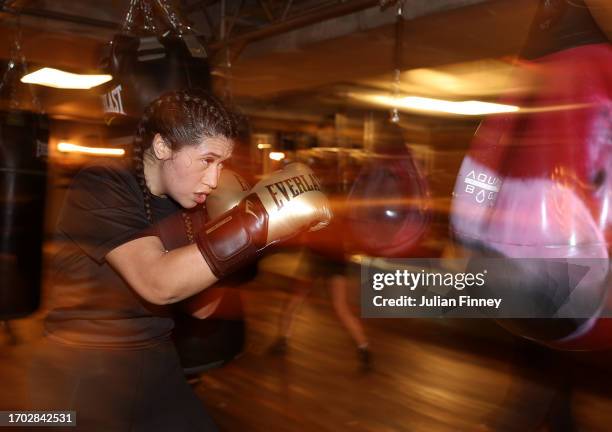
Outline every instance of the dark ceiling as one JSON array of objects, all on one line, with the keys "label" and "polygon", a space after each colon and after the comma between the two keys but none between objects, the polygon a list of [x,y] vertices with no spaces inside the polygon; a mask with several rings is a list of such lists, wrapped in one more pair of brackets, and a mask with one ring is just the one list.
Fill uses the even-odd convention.
[{"label": "dark ceiling", "polygon": [[[279,115],[291,112],[297,117],[324,112],[327,105],[332,112],[339,104],[350,105],[355,103],[347,94],[375,89],[387,91],[390,86],[394,62],[396,6],[382,8],[377,0],[284,0],[205,1],[183,0],[175,7],[206,41],[215,77],[225,81],[234,98],[263,115]],[[450,97],[464,96],[493,97],[501,91],[508,70],[506,58],[514,56],[522,44],[534,10],[535,0],[405,0],[404,5],[404,29],[401,41],[402,90],[423,95]],[[32,0],[0,3],[4,12],[0,16],[0,39],[11,41],[19,27],[23,53],[30,64],[91,71],[96,70],[102,48],[120,28],[129,5],[126,0]],[[97,118],[98,99],[87,92],[42,89],[41,93],[48,112],[59,117]],[[10,58],[10,43],[0,46],[0,58]],[[454,79],[455,87],[443,84]],[[231,59],[231,67],[227,67],[226,58]]]}]

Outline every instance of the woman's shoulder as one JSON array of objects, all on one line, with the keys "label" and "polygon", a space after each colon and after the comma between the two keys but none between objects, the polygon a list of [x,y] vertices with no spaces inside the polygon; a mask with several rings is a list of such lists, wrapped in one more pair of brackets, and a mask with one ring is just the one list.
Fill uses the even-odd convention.
[{"label": "woman's shoulder", "polygon": [[127,188],[137,191],[139,190],[137,179],[129,164],[123,161],[111,161],[102,163],[98,162],[88,164],[82,167],[72,180],[72,188],[94,188],[98,191],[100,187],[105,187],[113,189],[123,189]]},{"label": "woman's shoulder", "polygon": [[133,171],[128,163],[122,160],[116,160],[100,162],[98,161],[89,163],[83,166],[78,172],[75,177],[75,179],[88,178],[92,178],[105,179],[119,181],[136,181]]},{"label": "woman's shoulder", "polygon": [[82,167],[72,180],[69,192],[70,199],[101,206],[114,204],[118,205],[139,201],[142,199],[142,193],[138,181],[129,164],[122,161],[112,161],[102,163],[98,162],[89,164]]}]

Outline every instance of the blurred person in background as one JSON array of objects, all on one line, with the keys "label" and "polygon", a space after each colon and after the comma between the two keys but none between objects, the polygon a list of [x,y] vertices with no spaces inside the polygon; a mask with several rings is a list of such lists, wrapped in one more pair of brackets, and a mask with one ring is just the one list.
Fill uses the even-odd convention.
[{"label": "blurred person in background", "polygon": [[296,316],[307,297],[318,284],[328,289],[334,311],[342,326],[349,335],[356,347],[358,359],[362,370],[367,371],[372,367],[372,356],[368,339],[360,318],[353,312],[350,299],[355,287],[349,275],[351,266],[345,245],[346,225],[344,215],[347,209],[346,196],[343,192],[344,186],[338,174],[337,158],[329,160],[313,158],[310,162],[322,182],[324,191],[330,196],[334,217],[328,228],[324,231],[305,233],[297,241],[302,246],[297,254],[297,270],[291,277],[297,282],[291,289],[293,291],[283,304],[278,323],[278,337],[269,349],[272,354],[284,354],[288,350]]}]

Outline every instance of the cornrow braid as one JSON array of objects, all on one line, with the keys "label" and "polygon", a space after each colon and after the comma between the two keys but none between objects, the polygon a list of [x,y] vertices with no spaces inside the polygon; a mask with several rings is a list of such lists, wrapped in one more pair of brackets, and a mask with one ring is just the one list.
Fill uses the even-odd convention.
[{"label": "cornrow braid", "polygon": [[144,170],[144,159],[146,150],[151,146],[155,134],[159,134],[174,152],[185,146],[194,146],[199,144],[203,138],[220,136],[231,139],[237,138],[240,134],[242,119],[235,113],[227,108],[215,97],[199,89],[188,89],[165,93],[149,104],[140,120],[134,140],[132,156],[133,168],[143,194],[146,216],[149,222],[153,224],[153,216],[151,208],[151,193],[146,182]]},{"label": "cornrow braid", "polygon": [[136,134],[134,138],[132,157],[132,161],[133,169],[137,179],[143,195],[145,213],[149,223],[153,223],[153,217],[151,207],[151,194],[146,182],[144,170],[144,163],[145,139],[146,129],[145,125],[148,120],[146,111],[138,125]]}]

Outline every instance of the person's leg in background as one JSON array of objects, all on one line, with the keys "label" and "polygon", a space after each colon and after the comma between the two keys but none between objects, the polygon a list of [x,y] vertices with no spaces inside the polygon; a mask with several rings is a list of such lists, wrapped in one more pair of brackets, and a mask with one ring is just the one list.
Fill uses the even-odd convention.
[{"label": "person's leg in background", "polygon": [[333,308],[336,314],[344,327],[357,345],[358,355],[363,368],[368,370],[371,366],[371,353],[369,349],[369,343],[360,320],[354,315],[349,306],[347,297],[347,293],[349,286],[349,280],[345,275],[337,274],[330,277],[327,281],[331,292]]},{"label": "person's leg in background", "polygon": [[295,317],[311,290],[310,284],[305,281],[299,281],[296,285],[293,292],[285,302],[279,315],[278,332],[278,336],[276,340],[269,349],[270,353],[275,354],[282,354],[286,352],[288,347],[288,343],[293,327]]}]

